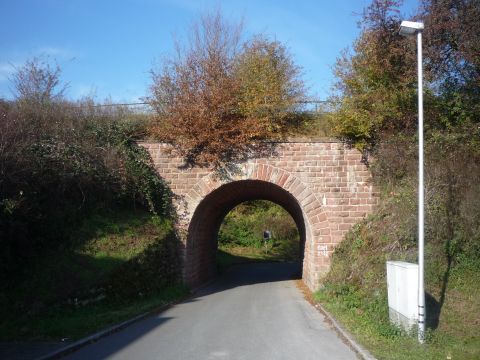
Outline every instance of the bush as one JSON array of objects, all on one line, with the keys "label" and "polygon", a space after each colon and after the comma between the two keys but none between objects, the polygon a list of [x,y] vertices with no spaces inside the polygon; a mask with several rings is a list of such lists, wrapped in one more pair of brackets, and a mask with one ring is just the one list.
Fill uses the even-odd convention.
[{"label": "bush", "polygon": [[41,255],[44,250],[59,247],[68,247],[75,229],[81,224],[85,216],[96,209],[145,207],[155,214],[170,215],[170,191],[153,167],[148,152],[137,145],[133,136],[140,131],[138,122],[129,122],[136,117],[125,108],[96,108],[91,100],[86,100],[76,103],[67,102],[55,88],[59,83],[59,68],[53,69],[35,59],[17,71],[16,79],[19,91],[17,100],[9,102],[0,101],[0,245],[2,249],[0,256],[0,269],[2,284],[15,281],[20,269],[28,262]]}]

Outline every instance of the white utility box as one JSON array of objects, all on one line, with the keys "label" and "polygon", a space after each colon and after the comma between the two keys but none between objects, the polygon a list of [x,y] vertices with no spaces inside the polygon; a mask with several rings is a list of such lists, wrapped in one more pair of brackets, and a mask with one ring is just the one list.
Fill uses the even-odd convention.
[{"label": "white utility box", "polygon": [[400,261],[387,261],[387,278],[388,294],[389,316],[391,322],[409,331],[417,324],[418,318],[418,264],[411,263]]}]

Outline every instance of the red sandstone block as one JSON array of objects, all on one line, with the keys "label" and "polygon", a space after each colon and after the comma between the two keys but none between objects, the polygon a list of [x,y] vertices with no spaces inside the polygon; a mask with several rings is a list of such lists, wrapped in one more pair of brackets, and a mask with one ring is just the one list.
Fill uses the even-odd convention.
[{"label": "red sandstone block", "polygon": [[348,223],[346,224],[339,224],[339,230],[349,230],[351,228],[352,224],[348,224]]},{"label": "red sandstone block", "polygon": [[290,192],[297,187],[300,183],[300,181],[296,178],[290,177],[290,180],[292,181],[289,181],[286,183],[284,188],[288,190]]},{"label": "red sandstone block", "polygon": [[269,165],[265,164],[263,164],[262,171],[262,175],[261,180],[266,181],[268,181],[268,172],[271,167]]},{"label": "red sandstone block", "polygon": [[329,226],[330,230],[338,230],[338,225],[340,224],[334,223],[330,223]]},{"label": "red sandstone block", "polygon": [[299,181],[297,186],[291,190],[291,193],[296,197],[297,201],[301,201],[300,198],[300,197],[305,190],[306,188],[304,184],[303,184]]},{"label": "red sandstone block", "polygon": [[330,235],[330,229],[328,228],[319,228],[316,230],[314,230],[314,236],[317,236]]},{"label": "red sandstone block", "polygon": [[350,211],[349,214],[350,217],[362,218],[366,216],[366,213],[361,211]]},{"label": "red sandstone block", "polygon": [[332,236],[332,242],[337,244],[341,242],[342,241],[344,236],[342,235],[338,235],[340,236]]},{"label": "red sandstone block", "polygon": [[[323,207],[319,206],[317,205],[319,204],[313,204],[312,208],[307,212],[309,216],[314,217],[321,214],[325,212]],[[305,207],[305,211],[307,210]]]},{"label": "red sandstone block", "polygon": [[254,164],[253,167],[253,169],[251,177],[253,179],[258,179],[258,178],[259,165],[258,164]]},{"label": "red sandstone block", "polygon": [[298,184],[298,180],[293,176],[288,176],[288,177],[283,186],[284,189],[288,191],[292,186],[296,186],[295,183],[296,181]]},{"label": "red sandstone block", "polygon": [[318,241],[325,243],[328,243],[332,242],[332,238],[331,235],[327,235],[325,236],[326,235],[318,237]]},{"label": "red sandstone block", "polygon": [[348,198],[344,198],[345,194],[342,193],[341,196],[333,201],[333,205],[347,205],[349,204],[349,200]]},{"label": "red sandstone block", "polygon": [[264,165],[262,164],[257,164],[257,177],[255,177],[259,180],[263,180],[263,169]]},{"label": "red sandstone block", "polygon": [[316,199],[314,194],[309,190],[308,194],[305,195],[307,196],[303,199],[302,203],[302,207],[304,208],[315,201]]},{"label": "red sandstone block", "polygon": [[353,161],[357,162],[361,161],[362,157],[363,156],[359,153],[349,153],[345,154],[345,159],[349,161]]},{"label": "red sandstone block", "polygon": [[346,219],[345,217],[343,222],[345,223],[354,224],[359,222],[359,218],[351,218],[347,217]]},{"label": "red sandstone block", "polygon": [[[327,222],[328,221],[323,221],[316,225],[316,226],[318,229],[322,229],[326,228],[330,230],[331,229],[330,225],[332,225]],[[337,224],[333,224],[335,227],[335,229],[338,228]]]},{"label": "red sandstone block", "polygon": [[283,187],[287,181],[288,177],[289,179],[289,174],[287,172],[283,172],[283,173],[279,178],[277,181],[277,185],[281,187]]},{"label": "red sandstone block", "polygon": [[316,217],[313,217],[310,221],[311,224],[316,224],[321,222],[318,216],[314,216]]},{"label": "red sandstone block", "polygon": [[327,214],[326,216],[325,212],[323,212],[317,216],[321,222],[326,221],[327,219]]},{"label": "red sandstone block", "polygon": [[266,181],[270,181],[270,178],[272,174],[273,168],[272,166],[268,166],[267,169],[266,173],[265,178]]},{"label": "red sandstone block", "polygon": [[368,212],[372,211],[372,205],[360,205],[355,207],[357,211]]},{"label": "red sandstone block", "polygon": [[286,171],[281,168],[278,168],[277,171],[276,177],[274,181],[273,182],[278,185],[282,179],[286,174],[288,175]]}]

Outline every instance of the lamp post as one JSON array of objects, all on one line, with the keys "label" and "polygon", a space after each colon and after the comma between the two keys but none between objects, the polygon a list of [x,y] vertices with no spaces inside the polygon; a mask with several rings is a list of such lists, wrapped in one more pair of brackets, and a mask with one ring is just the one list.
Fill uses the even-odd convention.
[{"label": "lamp post", "polygon": [[424,343],[425,325],[425,320],[426,316],[425,311],[424,276],[424,158],[423,149],[424,145],[423,122],[423,77],[422,54],[422,31],[424,28],[424,24],[419,22],[402,21],[399,34],[405,36],[417,35],[417,52],[418,86],[418,133],[419,139],[418,156],[419,160],[418,193],[418,342]]}]

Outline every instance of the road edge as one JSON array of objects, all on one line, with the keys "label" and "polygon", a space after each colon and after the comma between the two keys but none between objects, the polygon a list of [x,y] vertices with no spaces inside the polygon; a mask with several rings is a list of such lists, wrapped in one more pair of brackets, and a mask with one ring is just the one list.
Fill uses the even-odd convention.
[{"label": "road edge", "polygon": [[337,333],[339,333],[341,336],[355,352],[365,360],[377,360],[370,352],[357,343],[354,339],[336,320],[320,303],[313,304],[313,306],[328,319],[329,323],[330,323]]},{"label": "road edge", "polygon": [[163,312],[173,306],[183,302],[195,296],[203,289],[209,286],[218,279],[218,276],[192,289],[190,289],[188,294],[180,298],[154,309],[114,325],[78,340],[61,348],[36,358],[33,360],[50,360],[59,359],[78,350],[83,347],[96,342],[102,338],[106,337],[150,316],[152,316]]},{"label": "road edge", "polygon": [[54,351],[36,358],[33,360],[48,360],[59,359],[78,350],[83,347],[96,342],[101,339],[114,333],[120,331],[129,326],[148,317],[156,315],[163,312],[171,307],[188,299],[195,295],[195,292],[190,292],[189,294],[180,298],[129,319],[111,326],[107,328],[94,333]]},{"label": "road edge", "polygon": [[337,334],[344,342],[348,346],[359,356],[364,360],[377,360],[369,351],[364,348],[359,344],[357,342],[349,332],[342,327],[339,323],[321,304],[314,300],[314,297],[312,292],[301,279],[300,279],[295,282],[297,287],[302,293],[306,301],[308,302],[318,311],[324,316],[325,320],[333,329]]}]

